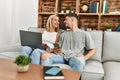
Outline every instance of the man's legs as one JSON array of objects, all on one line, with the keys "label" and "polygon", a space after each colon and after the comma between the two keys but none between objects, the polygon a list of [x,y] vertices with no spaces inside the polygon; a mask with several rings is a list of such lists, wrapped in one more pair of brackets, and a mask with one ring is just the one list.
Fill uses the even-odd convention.
[{"label": "man's legs", "polygon": [[41,54],[45,52],[44,50],[39,49],[35,49],[32,53],[30,57],[31,59],[31,63],[36,64],[40,64],[41,61],[40,60]]},{"label": "man's legs", "polygon": [[73,56],[75,57],[70,58],[68,62],[68,63],[71,67],[72,69],[78,71],[82,72],[85,66],[85,62],[86,63],[84,59],[85,58],[79,57]]},{"label": "man's legs", "polygon": [[20,51],[20,55],[30,56],[29,55],[31,54],[32,50],[32,48],[28,46],[23,46]]},{"label": "man's legs", "polygon": [[52,64],[61,63],[59,64],[64,64],[65,62],[62,56],[61,55],[51,54],[52,56],[50,58],[46,58],[46,59],[41,61],[42,63],[42,65],[47,66],[51,66]]}]

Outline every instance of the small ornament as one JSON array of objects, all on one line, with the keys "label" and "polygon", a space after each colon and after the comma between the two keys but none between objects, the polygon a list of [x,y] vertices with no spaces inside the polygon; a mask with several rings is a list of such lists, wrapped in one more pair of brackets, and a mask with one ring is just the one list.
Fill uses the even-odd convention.
[{"label": "small ornament", "polygon": [[87,5],[83,5],[82,8],[83,12],[86,12],[88,10],[88,6]]},{"label": "small ornament", "polygon": [[64,13],[64,10],[61,10],[61,13]]}]

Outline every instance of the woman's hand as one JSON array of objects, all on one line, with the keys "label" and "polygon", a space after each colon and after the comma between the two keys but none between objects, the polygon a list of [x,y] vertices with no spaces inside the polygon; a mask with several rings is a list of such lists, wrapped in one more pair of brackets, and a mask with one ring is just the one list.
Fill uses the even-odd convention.
[{"label": "woman's hand", "polygon": [[44,32],[45,31],[41,29],[40,32],[41,33],[43,34]]},{"label": "woman's hand", "polygon": [[49,47],[48,46],[46,43],[42,43],[43,46],[45,50]]}]

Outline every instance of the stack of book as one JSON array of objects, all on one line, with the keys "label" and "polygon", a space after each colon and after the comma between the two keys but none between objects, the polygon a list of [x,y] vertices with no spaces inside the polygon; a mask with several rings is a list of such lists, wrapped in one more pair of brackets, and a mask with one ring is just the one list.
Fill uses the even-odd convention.
[{"label": "stack of book", "polygon": [[64,77],[60,67],[56,66],[51,66],[53,67],[47,66],[45,66],[44,69],[44,80],[64,80]]}]

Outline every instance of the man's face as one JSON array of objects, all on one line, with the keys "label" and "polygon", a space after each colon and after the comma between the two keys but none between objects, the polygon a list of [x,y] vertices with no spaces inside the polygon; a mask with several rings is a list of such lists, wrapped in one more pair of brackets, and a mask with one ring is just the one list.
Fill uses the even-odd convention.
[{"label": "man's face", "polygon": [[70,28],[72,23],[72,21],[71,17],[66,16],[65,19],[64,23],[65,23],[66,26]]}]

